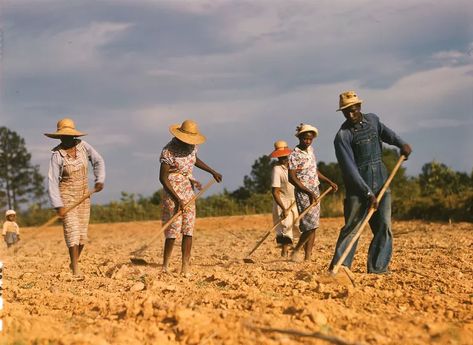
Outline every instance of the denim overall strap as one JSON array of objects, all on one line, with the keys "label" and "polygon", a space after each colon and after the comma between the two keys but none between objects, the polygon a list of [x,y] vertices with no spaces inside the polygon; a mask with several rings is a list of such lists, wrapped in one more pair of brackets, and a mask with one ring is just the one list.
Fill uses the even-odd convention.
[{"label": "denim overall strap", "polygon": [[352,145],[355,161],[360,174],[363,179],[375,194],[379,192],[387,178],[387,172],[382,159],[382,143],[379,137],[378,132],[374,125],[365,119],[363,122],[352,127],[351,130],[353,137]]}]

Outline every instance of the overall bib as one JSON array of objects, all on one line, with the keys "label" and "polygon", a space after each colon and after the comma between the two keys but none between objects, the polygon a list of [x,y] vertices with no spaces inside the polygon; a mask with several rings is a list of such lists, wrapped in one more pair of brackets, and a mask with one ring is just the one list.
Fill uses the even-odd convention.
[{"label": "overall bib", "polygon": [[[65,208],[69,207],[89,192],[88,185],[88,156],[84,144],[80,143],[76,145],[76,158],[69,156],[66,151],[61,149],[60,152],[63,158],[63,169],[61,179],[59,186],[62,200]],[[64,235],[67,246],[72,247],[78,245],[83,245],[87,240],[87,236],[90,213],[90,198],[88,198],[65,215],[63,222]]]}]

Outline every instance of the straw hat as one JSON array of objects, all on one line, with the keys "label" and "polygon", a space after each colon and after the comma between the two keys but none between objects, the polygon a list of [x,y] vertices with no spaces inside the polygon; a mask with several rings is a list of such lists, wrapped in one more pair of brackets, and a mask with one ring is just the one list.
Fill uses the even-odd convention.
[{"label": "straw hat", "polygon": [[44,135],[51,138],[58,139],[62,136],[70,136],[77,137],[86,135],[87,134],[76,130],[75,125],[72,119],[66,118],[59,120],[57,124],[57,131],[54,133],[45,133]]},{"label": "straw hat", "polygon": [[340,111],[346,108],[352,106],[350,105],[361,104],[363,101],[359,99],[355,91],[347,91],[339,95],[339,109],[336,111]]},{"label": "straw hat", "polygon": [[314,138],[317,137],[318,133],[318,129],[315,127],[308,124],[305,124],[301,123],[300,125],[296,127],[296,132],[295,136],[298,137],[303,133],[306,132],[310,132],[310,131],[314,132]]},{"label": "straw hat", "polygon": [[177,124],[171,125],[169,128],[170,132],[177,138],[182,141],[188,144],[195,145],[204,143],[206,141],[206,137],[200,133],[197,123],[192,120],[185,120],[181,125]]},{"label": "straw hat", "polygon": [[16,215],[16,212],[15,211],[10,209],[11,210],[7,210],[5,214],[6,217],[12,215]]},{"label": "straw hat", "polygon": [[288,146],[287,142],[281,140],[274,142],[274,147],[275,149],[270,155],[271,158],[277,158],[281,157],[288,156],[292,151]]}]

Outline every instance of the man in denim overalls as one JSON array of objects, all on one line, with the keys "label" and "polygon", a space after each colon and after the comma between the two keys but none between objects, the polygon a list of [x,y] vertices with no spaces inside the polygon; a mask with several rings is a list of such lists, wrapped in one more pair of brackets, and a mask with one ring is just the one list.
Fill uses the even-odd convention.
[{"label": "man in denim overalls", "polygon": [[[391,192],[387,190],[378,206],[376,196],[383,186],[388,176],[386,168],[382,160],[382,142],[399,147],[402,155],[408,157],[412,148],[390,129],[381,123],[377,115],[371,113],[361,114],[361,101],[353,90],[340,94],[340,107],[337,111],[342,111],[346,119],[337,133],[334,143],[337,159],[342,172],[346,191],[346,197],[344,203],[345,226],[341,229],[337,243],[334,256],[330,265],[330,271],[336,264],[356,232],[359,226],[371,206],[377,210],[370,219],[369,223],[374,236],[369,247],[367,268],[369,273],[386,273],[391,259],[393,245],[391,227]],[[343,263],[343,266],[351,267],[357,244],[356,242]]]}]

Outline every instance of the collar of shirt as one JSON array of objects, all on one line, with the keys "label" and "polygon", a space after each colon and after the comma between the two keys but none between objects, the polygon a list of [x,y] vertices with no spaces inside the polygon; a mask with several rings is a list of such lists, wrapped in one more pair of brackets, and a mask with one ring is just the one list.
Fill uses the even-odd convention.
[{"label": "collar of shirt", "polygon": [[362,114],[362,118],[360,122],[354,124],[348,120],[346,120],[346,124],[345,128],[352,128],[356,130],[363,128],[367,125],[367,121],[364,115],[365,114]]},{"label": "collar of shirt", "polygon": [[278,164],[276,165],[280,167],[284,170],[286,171],[289,169],[283,164]]},{"label": "collar of shirt", "polygon": [[313,151],[313,150],[312,146],[309,146],[307,150],[308,151],[302,150],[297,146],[296,146],[294,150],[295,151],[308,155],[312,153]]}]

